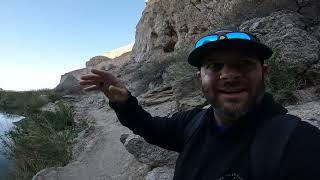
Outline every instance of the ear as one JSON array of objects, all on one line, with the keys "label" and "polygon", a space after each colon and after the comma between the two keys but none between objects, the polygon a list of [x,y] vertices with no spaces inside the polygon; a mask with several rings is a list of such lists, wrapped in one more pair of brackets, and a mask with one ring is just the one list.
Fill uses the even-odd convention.
[{"label": "ear", "polygon": [[263,64],[261,65],[262,69],[262,73],[265,74],[267,73],[268,69],[268,65],[267,64]]},{"label": "ear", "polygon": [[201,81],[202,79],[201,74],[201,70],[198,70],[196,74],[197,76],[198,81]]}]

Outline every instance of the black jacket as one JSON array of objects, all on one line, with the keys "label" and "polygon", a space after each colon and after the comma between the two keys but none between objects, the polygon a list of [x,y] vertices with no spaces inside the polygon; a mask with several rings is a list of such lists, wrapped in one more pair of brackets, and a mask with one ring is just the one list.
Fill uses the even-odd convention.
[{"label": "black jacket", "polygon": [[[197,133],[192,136],[188,143],[184,144],[184,131],[189,121],[199,112],[204,109],[197,108],[187,111],[178,112],[170,117],[153,117],[139,106],[136,98],[131,95],[128,101],[121,107],[112,102],[108,104],[114,109],[121,123],[143,138],[150,143],[166,149],[175,151],[180,153],[179,157],[176,163],[174,180],[251,180],[250,173],[249,149],[255,135],[257,128],[261,122],[268,120],[275,116],[284,113],[288,113],[286,109],[280,105],[275,103],[271,95],[266,93],[261,103],[230,127],[223,130],[215,124],[212,107],[207,109],[204,118],[204,122]],[[315,127],[306,122],[301,121],[293,133],[288,143],[281,161],[281,176],[286,180],[320,180],[320,131]]]}]

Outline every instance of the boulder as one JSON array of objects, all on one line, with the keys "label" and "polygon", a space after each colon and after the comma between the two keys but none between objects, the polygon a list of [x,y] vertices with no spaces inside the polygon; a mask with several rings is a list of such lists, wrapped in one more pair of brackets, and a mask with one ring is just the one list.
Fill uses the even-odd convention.
[{"label": "boulder", "polygon": [[82,89],[79,83],[79,80],[77,79],[72,75],[69,75],[64,78],[64,79],[55,89],[54,87],[54,91],[60,94],[64,95],[68,94],[72,94],[81,92]]},{"label": "boulder", "polygon": [[319,128],[320,130],[320,100],[316,101],[314,101],[307,103],[299,105],[294,105],[286,107],[288,109],[289,113],[300,117],[302,120],[306,121]]},{"label": "boulder", "polygon": [[142,138],[138,136],[134,135],[130,135],[124,140],[123,136],[127,136],[123,134],[121,142],[124,142],[125,147],[128,151],[129,153],[133,154],[136,159],[137,160],[142,163],[146,164],[152,167],[171,166],[173,166],[178,156],[178,154],[174,152],[163,149],[154,145],[152,145],[148,143]]},{"label": "boulder", "polygon": [[154,168],[153,170],[149,172],[145,179],[146,180],[172,180],[173,178],[174,173],[174,169],[173,168],[165,167],[157,167],[159,168]]}]

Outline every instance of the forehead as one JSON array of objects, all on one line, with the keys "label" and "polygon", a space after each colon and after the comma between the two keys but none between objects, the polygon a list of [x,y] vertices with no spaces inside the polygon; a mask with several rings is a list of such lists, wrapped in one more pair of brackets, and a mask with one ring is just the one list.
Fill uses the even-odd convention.
[{"label": "forehead", "polygon": [[259,62],[259,60],[253,53],[249,53],[241,51],[231,50],[222,50],[222,51],[211,53],[207,55],[203,58],[203,64],[206,64],[211,62],[215,62],[232,63],[240,62],[243,60],[249,60],[255,62]]}]

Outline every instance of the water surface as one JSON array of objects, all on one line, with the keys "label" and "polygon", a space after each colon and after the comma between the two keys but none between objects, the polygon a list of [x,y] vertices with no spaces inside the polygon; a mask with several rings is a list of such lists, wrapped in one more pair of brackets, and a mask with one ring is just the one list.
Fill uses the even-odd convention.
[{"label": "water surface", "polygon": [[[5,114],[0,112],[0,141],[2,141],[6,132],[8,132],[14,125],[13,123],[23,119],[23,117],[15,115],[11,115]],[[11,170],[13,166],[13,162],[7,159],[4,155],[5,148],[3,147],[3,143],[0,143],[0,180],[7,179],[10,168]]]}]

